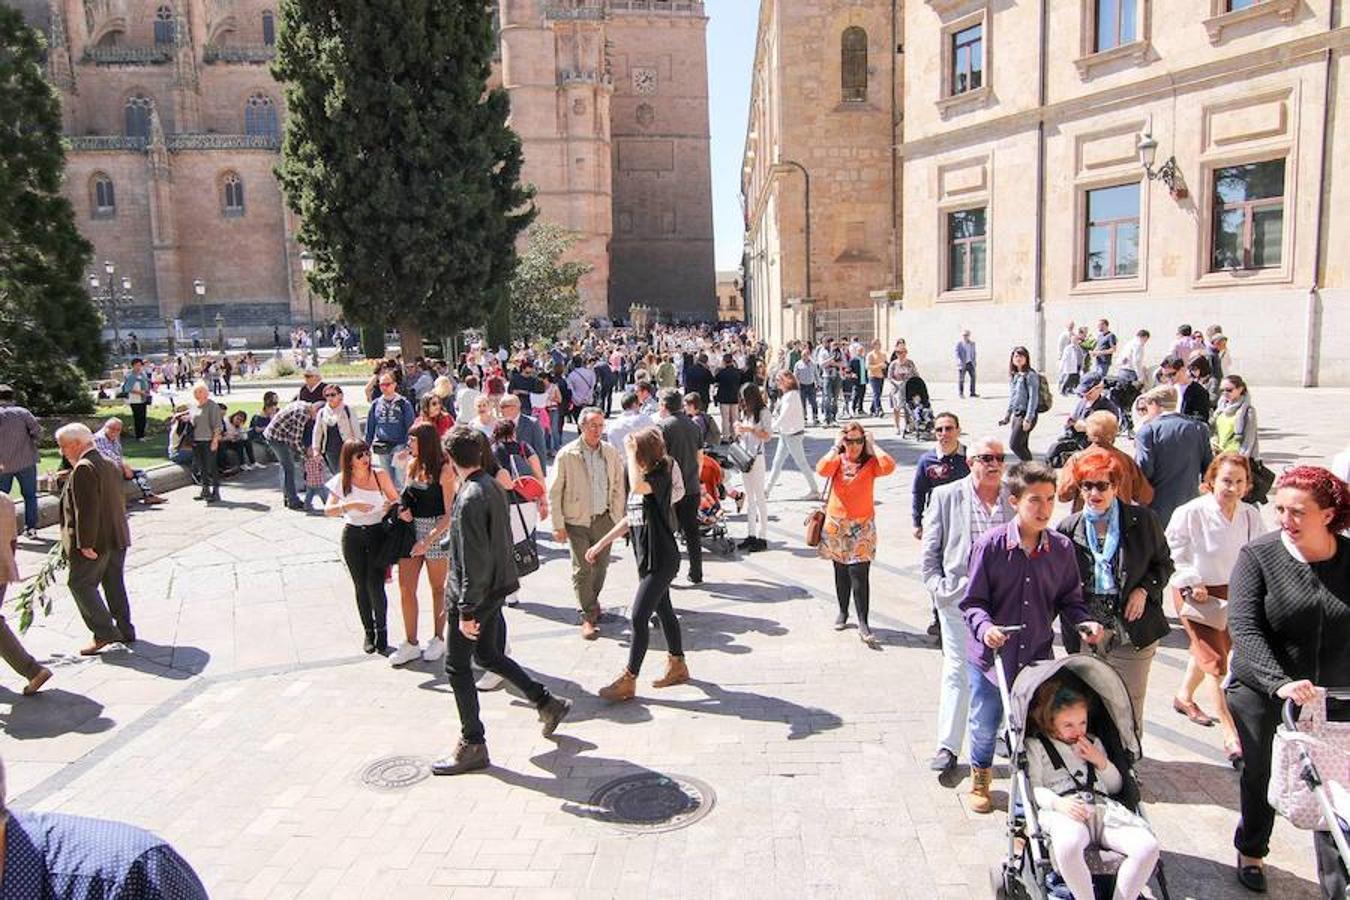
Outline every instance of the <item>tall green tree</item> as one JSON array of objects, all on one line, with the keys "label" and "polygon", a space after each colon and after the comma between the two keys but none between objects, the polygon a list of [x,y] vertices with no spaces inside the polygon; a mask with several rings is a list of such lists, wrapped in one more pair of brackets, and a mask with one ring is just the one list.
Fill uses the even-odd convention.
[{"label": "tall green tree", "polygon": [[575,240],[575,236],[554,224],[540,221],[527,231],[528,242],[509,286],[510,331],[513,338],[525,340],[540,337],[551,338],[581,317],[584,311],[578,287],[579,280],[593,269],[590,264],[563,259]]},{"label": "tall green tree", "polygon": [[83,384],[83,374],[96,375],[102,368],[101,320],[82,282],[93,251],[77,230],[73,207],[61,193],[65,157],[59,98],[43,75],[43,38],[10,6],[0,1],[0,380],[11,383],[34,412],[85,411],[93,404]]},{"label": "tall green tree", "polygon": [[399,326],[406,351],[419,352],[422,332],[441,335],[485,323],[516,267],[516,239],[535,217],[531,190],[519,184],[523,159],[519,137],[508,127],[509,100],[505,90],[486,88],[496,42],[489,5],[481,0],[283,0],[274,75],[286,83],[288,117],[279,176],[289,206],[303,218],[299,238],[319,259],[313,286],[359,324]]}]

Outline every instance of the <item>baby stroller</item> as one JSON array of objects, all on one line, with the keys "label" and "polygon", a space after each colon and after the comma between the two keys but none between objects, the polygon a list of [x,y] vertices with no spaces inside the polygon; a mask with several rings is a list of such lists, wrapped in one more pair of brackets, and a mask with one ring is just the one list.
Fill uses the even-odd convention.
[{"label": "baby stroller", "polygon": [[1131,370],[1123,370],[1116,376],[1107,376],[1104,380],[1107,397],[1121,410],[1120,430],[1132,439],[1134,432],[1132,418],[1133,406],[1141,391],[1137,376]]},{"label": "baby stroller", "polygon": [[934,416],[926,384],[922,378],[915,376],[906,380],[903,390],[905,410],[905,430],[903,436],[920,441],[932,440],[934,436]]},{"label": "baby stroller", "polygon": [[[1041,828],[1030,780],[1025,742],[1032,699],[1040,685],[1056,676],[1092,699],[1088,730],[1102,741],[1107,755],[1121,773],[1124,785],[1115,799],[1142,818],[1144,814],[1134,762],[1141,756],[1139,735],[1135,728],[1132,703],[1123,680],[1108,664],[1089,654],[1075,654],[1059,659],[1039,662],[1023,669],[1010,689],[1000,655],[995,655],[995,668],[1005,713],[1003,737],[1014,765],[1009,796],[1008,857],[991,869],[991,885],[996,900],[1046,900],[1067,895],[1054,869],[1048,834]],[[1108,849],[1089,847],[1086,857],[1098,898],[1111,896],[1122,857]],[[1154,870],[1159,899],[1170,900],[1161,861]]]},{"label": "baby stroller", "polygon": [[1067,427],[1047,452],[1045,458],[1046,464],[1056,469],[1064,467],[1073,454],[1086,448],[1089,443],[1087,436],[1071,427]]},{"label": "baby stroller", "polygon": [[723,557],[731,557],[735,555],[735,543],[729,534],[726,522],[726,514],[721,501],[727,496],[727,490],[721,473],[727,463],[725,457],[712,448],[704,448],[703,453],[715,463],[717,475],[715,486],[707,483],[701,477],[701,497],[697,515],[700,539],[704,546]]},{"label": "baby stroller", "polygon": [[1268,799],[1279,814],[1289,819],[1297,827],[1315,832],[1315,845],[1322,896],[1328,900],[1350,900],[1350,786],[1341,779],[1347,778],[1347,753],[1342,749],[1350,723],[1327,722],[1326,703],[1328,697],[1341,701],[1350,700],[1350,690],[1340,689],[1323,692],[1317,702],[1304,708],[1302,717],[1296,721],[1293,701],[1286,701],[1273,744]]}]

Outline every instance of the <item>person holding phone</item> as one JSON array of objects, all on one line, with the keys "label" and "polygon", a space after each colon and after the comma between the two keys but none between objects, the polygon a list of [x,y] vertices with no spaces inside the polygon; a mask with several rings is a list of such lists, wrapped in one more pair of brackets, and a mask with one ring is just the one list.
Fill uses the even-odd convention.
[{"label": "person holding phone", "polygon": [[343,445],[340,457],[340,471],[328,481],[329,497],[324,513],[331,517],[341,516],[345,523],[341,540],[342,553],[354,585],[357,608],[365,634],[363,649],[368,654],[387,651],[387,598],[385,586],[385,568],[372,561],[381,541],[379,526],[388,507],[398,501],[398,493],[388,472],[372,466],[372,452],[362,439],[349,439]]}]

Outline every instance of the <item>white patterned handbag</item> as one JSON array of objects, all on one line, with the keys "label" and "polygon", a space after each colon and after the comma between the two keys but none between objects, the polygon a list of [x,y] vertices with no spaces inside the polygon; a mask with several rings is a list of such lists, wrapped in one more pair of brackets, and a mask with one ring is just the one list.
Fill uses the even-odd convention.
[{"label": "white patterned handbag", "polygon": [[1275,811],[1299,828],[1309,830],[1329,830],[1316,795],[1301,778],[1303,766],[1301,750],[1306,750],[1324,784],[1350,785],[1350,723],[1328,722],[1326,715],[1326,691],[1319,689],[1317,701],[1304,707],[1302,717],[1294,730],[1282,724],[1277,729],[1272,743],[1271,773],[1268,788],[1268,800]]}]

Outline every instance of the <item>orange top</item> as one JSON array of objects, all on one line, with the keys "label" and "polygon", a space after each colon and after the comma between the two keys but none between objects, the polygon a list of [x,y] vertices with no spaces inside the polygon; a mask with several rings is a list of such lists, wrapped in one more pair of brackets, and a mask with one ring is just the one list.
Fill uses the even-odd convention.
[{"label": "orange top", "polygon": [[817,464],[817,474],[833,479],[826,512],[829,517],[861,520],[874,519],[874,482],[876,478],[887,476],[896,470],[896,461],[878,448],[877,455],[868,460],[850,480],[840,476],[842,457],[824,458]]}]

